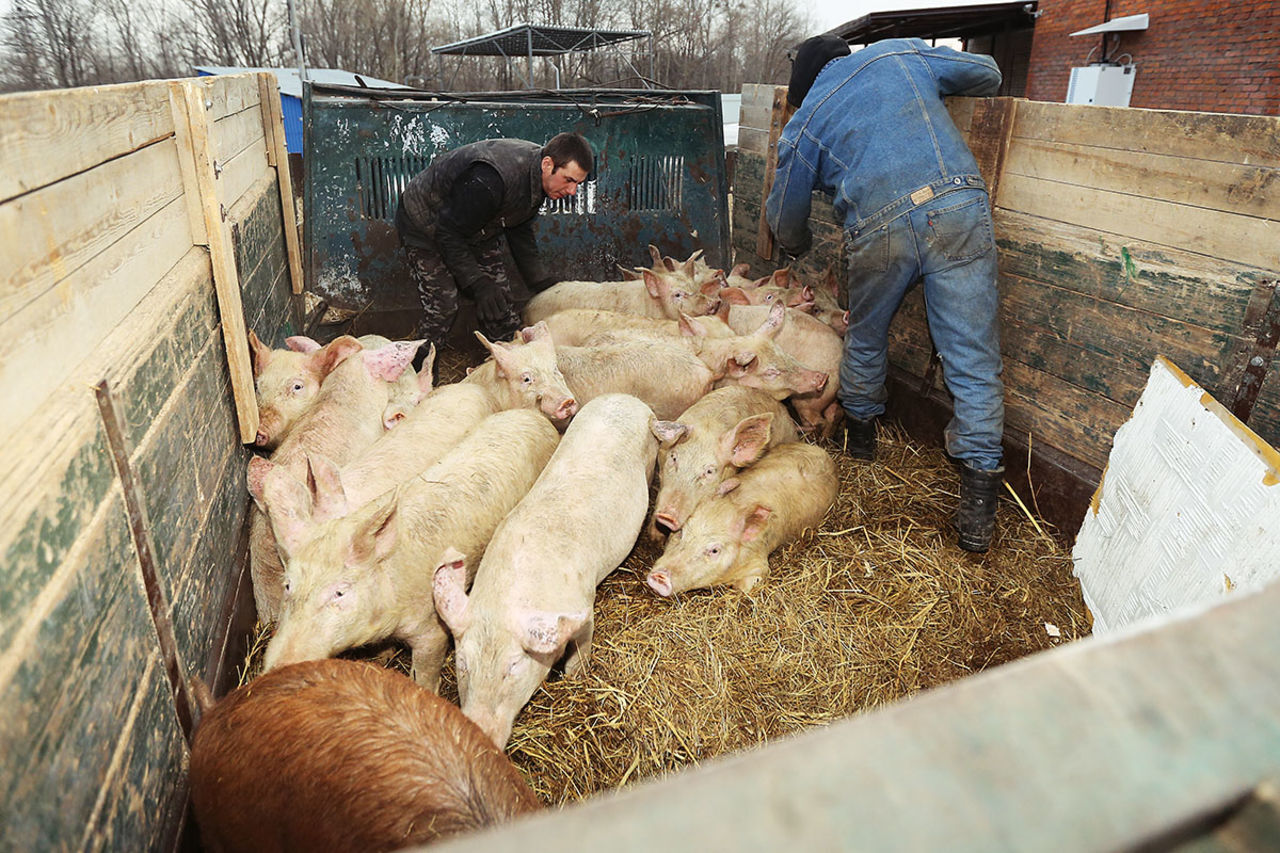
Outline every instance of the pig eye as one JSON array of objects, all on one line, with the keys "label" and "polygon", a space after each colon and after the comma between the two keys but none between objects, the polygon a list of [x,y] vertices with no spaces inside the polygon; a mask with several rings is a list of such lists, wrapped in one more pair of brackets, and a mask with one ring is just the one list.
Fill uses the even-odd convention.
[{"label": "pig eye", "polygon": [[343,598],[346,592],[340,588],[335,590],[333,594],[335,598]]},{"label": "pig eye", "polygon": [[718,544],[716,545],[712,545],[707,548],[707,554],[712,557],[718,556],[721,552],[721,548]]},{"label": "pig eye", "polygon": [[304,389],[304,385],[300,380],[295,380],[291,388],[291,393],[297,394],[302,392]]},{"label": "pig eye", "polygon": [[683,300],[685,297],[685,293],[681,291],[672,291],[672,298],[678,300]]},{"label": "pig eye", "polygon": [[288,578],[286,578],[283,587],[283,591],[285,595],[289,595],[291,592],[291,580]]},{"label": "pig eye", "polygon": [[775,298],[775,294],[770,293],[765,295],[763,300],[765,303],[772,302]]},{"label": "pig eye", "polygon": [[708,466],[704,471],[704,476],[710,476],[714,475],[716,471],[715,466]]},{"label": "pig eye", "polygon": [[522,376],[521,380],[523,384],[528,385],[532,384],[533,380],[533,377],[531,373],[526,372]]},{"label": "pig eye", "polygon": [[521,657],[517,657],[510,662],[506,671],[506,675],[511,675],[515,673],[523,658]]}]

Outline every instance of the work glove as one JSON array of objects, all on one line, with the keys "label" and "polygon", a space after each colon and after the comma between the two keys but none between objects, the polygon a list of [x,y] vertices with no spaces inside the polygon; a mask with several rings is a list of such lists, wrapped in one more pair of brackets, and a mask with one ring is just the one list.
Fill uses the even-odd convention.
[{"label": "work glove", "polygon": [[496,281],[486,281],[476,284],[475,289],[475,298],[477,318],[484,326],[493,327],[502,323],[509,317],[510,309],[508,299]]}]

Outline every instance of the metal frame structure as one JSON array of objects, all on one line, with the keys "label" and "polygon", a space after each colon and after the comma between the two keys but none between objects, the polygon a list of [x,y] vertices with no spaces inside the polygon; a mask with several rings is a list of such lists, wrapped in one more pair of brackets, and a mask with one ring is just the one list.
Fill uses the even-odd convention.
[{"label": "metal frame structure", "polygon": [[[610,30],[556,26],[544,26],[521,23],[498,31],[431,48],[431,52],[437,56],[439,82],[444,89],[451,88],[444,84],[443,55],[472,56],[503,56],[507,61],[508,67],[515,67],[513,61],[522,57],[526,59],[526,73],[522,75],[525,88],[533,89],[533,56],[549,57],[593,50],[648,37],[650,65],[648,76],[642,75],[628,59],[623,59],[647,88],[653,88],[653,56],[652,31]],[[556,89],[560,88],[560,68],[551,62],[556,74]]]}]

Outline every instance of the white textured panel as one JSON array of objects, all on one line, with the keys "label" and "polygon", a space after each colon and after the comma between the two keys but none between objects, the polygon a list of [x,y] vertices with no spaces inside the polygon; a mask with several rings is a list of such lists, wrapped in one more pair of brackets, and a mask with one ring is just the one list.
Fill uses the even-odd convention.
[{"label": "white textured panel", "polygon": [[1167,360],[1161,358],[1154,362],[1149,380],[1131,419],[1117,431],[1102,485],[1080,529],[1073,552],[1074,570],[1094,618],[1093,631],[1099,635],[1151,616],[1207,603],[1229,591],[1257,589],[1280,576],[1280,456]]}]

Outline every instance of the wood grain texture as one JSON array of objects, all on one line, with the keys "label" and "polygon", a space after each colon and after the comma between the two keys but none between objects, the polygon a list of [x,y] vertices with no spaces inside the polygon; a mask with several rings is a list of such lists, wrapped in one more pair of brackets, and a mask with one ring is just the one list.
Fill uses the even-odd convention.
[{"label": "wood grain texture", "polygon": [[301,295],[305,285],[303,273],[300,236],[298,224],[296,220],[293,187],[290,171],[290,160],[287,149],[278,82],[274,74],[260,73],[259,81],[261,115],[267,140],[269,163],[276,171],[288,261],[291,292]]}]

